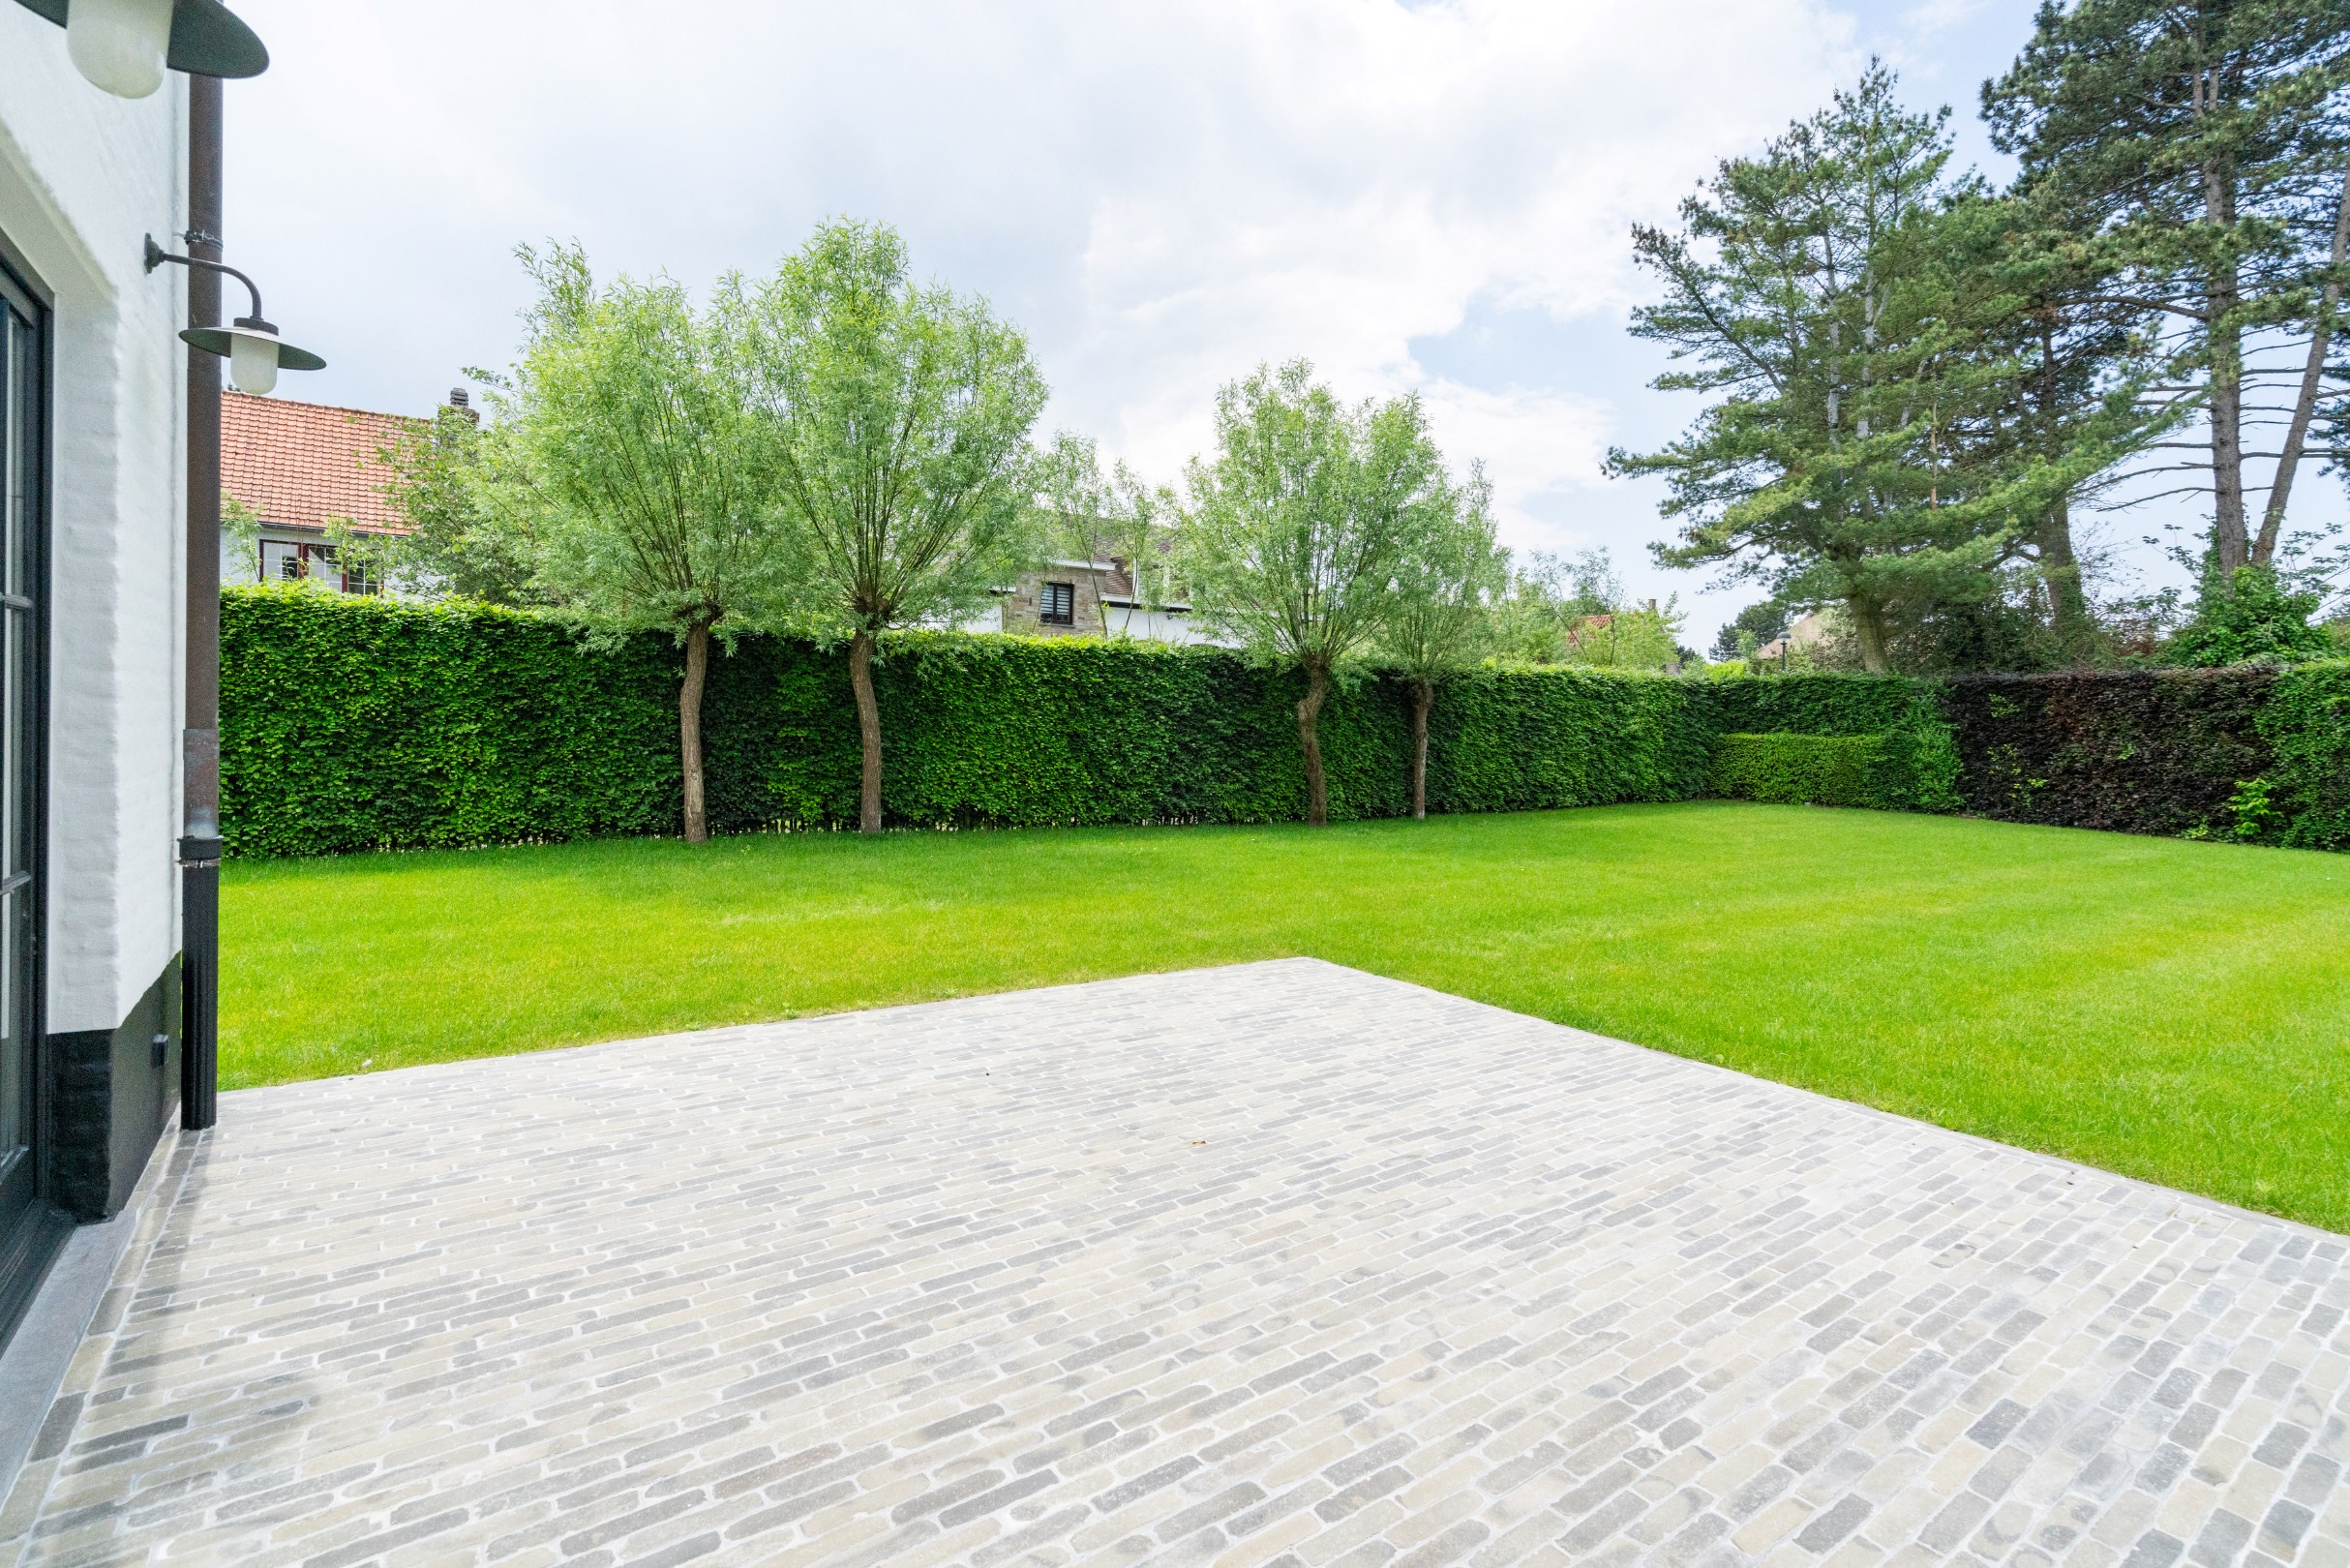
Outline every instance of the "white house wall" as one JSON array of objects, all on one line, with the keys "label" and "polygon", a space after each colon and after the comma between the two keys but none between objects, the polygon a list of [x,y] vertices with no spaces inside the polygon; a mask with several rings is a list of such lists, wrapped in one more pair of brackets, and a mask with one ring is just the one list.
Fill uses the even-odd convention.
[{"label": "white house wall", "polygon": [[114,1029],[165,971],[177,948],[176,894],[184,534],[184,356],[174,334],[184,320],[184,268],[143,269],[142,236],[177,247],[183,222],[187,79],[174,73],[152,98],[127,103],[93,88],[69,64],[63,31],[15,4],[0,4],[0,232],[53,305],[48,893],[50,1031]]},{"label": "white house wall", "polygon": [[1110,632],[1114,635],[1171,644],[1195,644],[1226,646],[1222,640],[1210,635],[1188,614],[1112,604],[1104,606],[1104,614]]}]

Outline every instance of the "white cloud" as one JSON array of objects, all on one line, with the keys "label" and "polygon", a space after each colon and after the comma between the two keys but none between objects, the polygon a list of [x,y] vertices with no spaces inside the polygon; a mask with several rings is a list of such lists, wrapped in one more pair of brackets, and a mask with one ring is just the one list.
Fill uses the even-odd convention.
[{"label": "white cloud", "polygon": [[1511,387],[1495,391],[1439,378],[1422,387],[1432,430],[1448,451],[1482,456],[1494,485],[1496,510],[1503,537],[1523,547],[1548,548],[1600,542],[1594,529],[1559,527],[1549,515],[1559,508],[1542,503],[1568,500],[1603,482],[1599,471],[1610,428],[1606,404],[1574,394]]},{"label": "white cloud", "polygon": [[335,363],[307,386],[328,401],[417,409],[437,399],[462,365],[504,362],[525,287],[508,253],[517,241],[578,236],[602,267],[668,271],[698,286],[729,266],[763,270],[829,212],[897,223],[923,269],[988,296],[1029,330],[1056,396],[1048,414],[1163,477],[1205,440],[1214,387],[1262,361],[1308,355],[1349,397],[1424,386],[1449,450],[1488,460],[1512,538],[1541,545],[1595,535],[1561,516],[1583,498],[1623,526],[1592,491],[1615,399],[1644,395],[1528,352],[1472,384],[1439,378],[1414,360],[1412,342],[1452,333],[1477,302],[1556,317],[1618,317],[1634,292],[1624,231],[1635,219],[1661,219],[1718,157],[1753,146],[1856,67],[1852,21],[1815,0],[1468,0],[1408,9],[1390,0],[1041,0],[1026,5],[618,3],[242,0],[277,56],[269,75],[230,89],[231,256],[259,269],[280,323]]}]

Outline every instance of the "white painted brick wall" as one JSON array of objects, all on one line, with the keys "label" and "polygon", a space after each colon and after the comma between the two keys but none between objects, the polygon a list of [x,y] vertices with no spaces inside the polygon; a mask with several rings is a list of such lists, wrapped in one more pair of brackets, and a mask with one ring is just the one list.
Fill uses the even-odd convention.
[{"label": "white painted brick wall", "polygon": [[172,847],[178,825],[182,619],[184,389],[178,329],[185,321],[184,269],[143,270],[142,235],[172,245],[185,221],[186,78],[174,74],[152,99],[126,103],[88,85],[70,66],[63,31],[14,4],[0,5],[0,233],[53,297],[57,337],[54,393],[49,887],[51,1030],[113,1028],[163,970],[178,945]]}]

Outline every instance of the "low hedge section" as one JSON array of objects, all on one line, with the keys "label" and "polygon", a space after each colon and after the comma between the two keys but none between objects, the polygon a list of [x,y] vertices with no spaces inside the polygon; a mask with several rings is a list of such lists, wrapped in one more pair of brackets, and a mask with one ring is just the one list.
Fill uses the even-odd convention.
[{"label": "low hedge section", "polygon": [[1710,795],[1764,802],[1856,807],[1877,804],[1887,747],[1884,737],[1872,735],[1812,735],[1797,733],[1726,734],[1717,739],[1706,776]]}]

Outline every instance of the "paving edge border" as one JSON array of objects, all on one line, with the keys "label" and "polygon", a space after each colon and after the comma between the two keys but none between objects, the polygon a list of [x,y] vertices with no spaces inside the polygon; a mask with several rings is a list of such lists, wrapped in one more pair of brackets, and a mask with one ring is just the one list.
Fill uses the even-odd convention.
[{"label": "paving edge border", "polygon": [[[2051,1164],[2124,1188],[2138,1190],[2231,1218],[2283,1226],[2325,1241],[2350,1246],[2350,1233],[2338,1232],[2290,1218],[2249,1208],[2057,1155],[1975,1133],[1698,1058],[1600,1034],[1431,987],[1364,971],[1347,971],[1519,1018],[1523,1018],[1750,1082],[1767,1084],[1784,1091],[1985,1148]],[[1328,963],[1311,958],[1268,961]]]},{"label": "paving edge border", "polygon": [[18,1562],[90,1387],[94,1385],[128,1308],[130,1296],[173,1210],[205,1134],[182,1132],[159,1145],[125,1208],[111,1220],[78,1226],[68,1240],[0,1362],[0,1560]]},{"label": "paving edge border", "polygon": [[[1052,985],[990,991],[872,1008],[813,1012],[788,1018],[710,1026],[704,1029],[580,1042],[382,1070],[394,1073],[469,1068],[513,1058],[695,1040],[794,1025],[819,1025],[829,1019],[943,1008],[994,998],[1070,991],[1100,984],[1284,965],[1312,965],[1413,990],[1754,1082],[1996,1150],[2042,1161],[2096,1179],[2153,1192],[2227,1217],[2282,1225],[2334,1243],[2350,1243],[2349,1234],[2108,1169],[2042,1150],[2010,1143],[1706,1060],[1613,1037],[1429,986],[1305,954],[1229,964],[1137,972]],[[381,1075],[347,1073],[229,1091],[223,1099],[232,1103],[238,1097]]]}]

